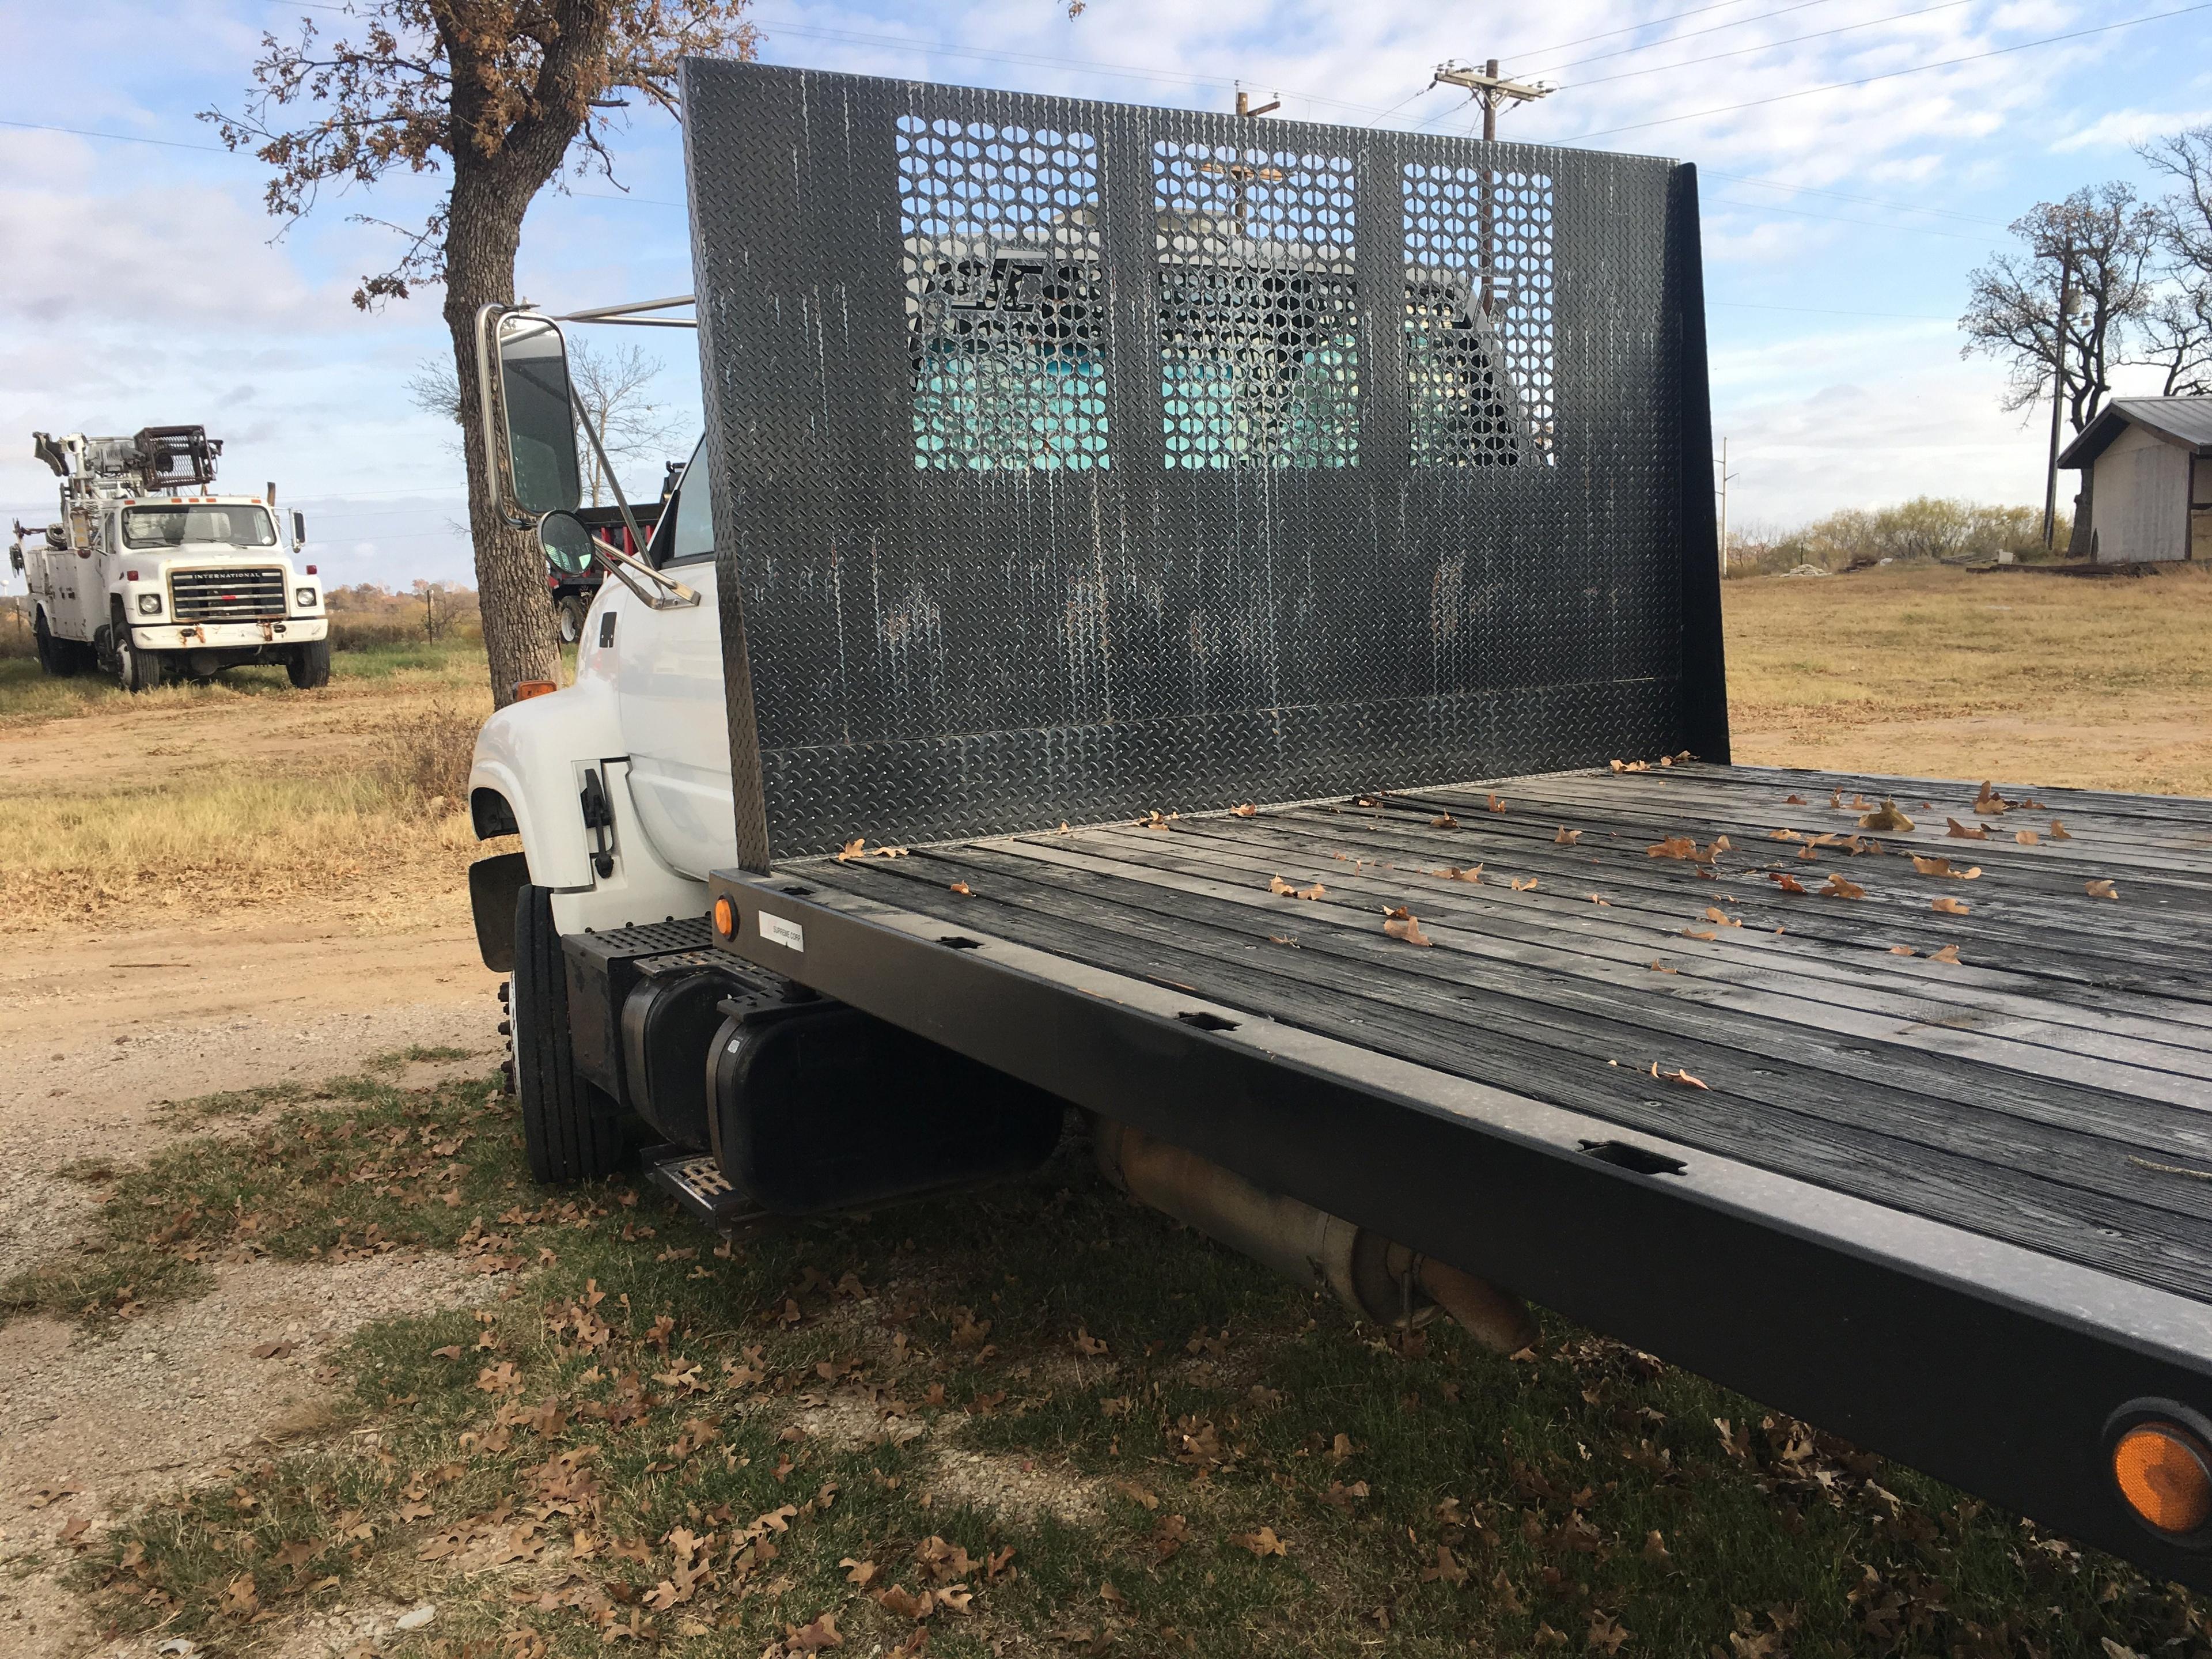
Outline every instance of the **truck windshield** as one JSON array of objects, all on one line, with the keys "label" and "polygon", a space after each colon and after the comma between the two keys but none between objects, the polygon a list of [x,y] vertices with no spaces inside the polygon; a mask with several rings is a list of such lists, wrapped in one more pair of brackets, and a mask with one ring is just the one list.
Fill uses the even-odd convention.
[{"label": "truck windshield", "polygon": [[270,548],[276,544],[276,531],[269,513],[262,507],[246,505],[175,505],[126,508],[121,515],[124,544],[130,549],[158,549],[203,544]]}]

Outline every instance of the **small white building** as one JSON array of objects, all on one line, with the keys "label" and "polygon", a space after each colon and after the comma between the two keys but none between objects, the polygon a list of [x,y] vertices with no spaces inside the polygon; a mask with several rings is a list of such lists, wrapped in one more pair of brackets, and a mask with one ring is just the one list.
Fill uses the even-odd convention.
[{"label": "small white building", "polygon": [[2082,471],[2083,486],[2071,549],[2098,563],[2115,563],[2193,559],[2212,561],[2212,397],[2121,398],[2111,401],[2059,456],[2058,465]]}]

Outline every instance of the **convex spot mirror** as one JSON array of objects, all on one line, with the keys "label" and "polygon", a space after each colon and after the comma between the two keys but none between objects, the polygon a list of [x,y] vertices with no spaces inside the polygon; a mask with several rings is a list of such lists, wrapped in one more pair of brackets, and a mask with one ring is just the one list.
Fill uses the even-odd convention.
[{"label": "convex spot mirror", "polygon": [[548,511],[536,526],[539,544],[550,567],[562,574],[577,575],[587,570],[595,556],[590,531],[573,513],[562,510]]},{"label": "convex spot mirror", "polygon": [[496,348],[511,495],[515,507],[526,514],[572,511],[581,501],[581,478],[564,340],[556,325],[541,318],[511,313],[499,319]]}]

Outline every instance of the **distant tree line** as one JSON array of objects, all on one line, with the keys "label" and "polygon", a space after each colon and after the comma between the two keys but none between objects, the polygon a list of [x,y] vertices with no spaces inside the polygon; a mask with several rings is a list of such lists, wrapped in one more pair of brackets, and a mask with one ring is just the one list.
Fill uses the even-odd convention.
[{"label": "distant tree line", "polygon": [[[1923,496],[1893,506],[1871,509],[1845,508],[1794,529],[1751,525],[1729,531],[1729,574],[1739,576],[1778,574],[1808,567],[1831,573],[1874,567],[1887,562],[1902,564],[1972,563],[1990,562],[2008,552],[2017,559],[2043,559],[2041,509],[2034,507],[1986,505],[1957,499]],[[2071,526],[2062,515],[2058,535],[2062,547]]]},{"label": "distant tree line", "polygon": [[408,590],[398,591],[367,582],[326,590],[334,650],[358,650],[408,643],[482,639],[483,629],[476,591],[459,584],[417,579]]}]

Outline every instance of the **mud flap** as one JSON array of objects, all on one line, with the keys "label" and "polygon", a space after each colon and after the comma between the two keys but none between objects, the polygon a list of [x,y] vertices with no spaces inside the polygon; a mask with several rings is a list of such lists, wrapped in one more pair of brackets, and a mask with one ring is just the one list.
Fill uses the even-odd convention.
[{"label": "mud flap", "polygon": [[480,956],[486,968],[495,972],[511,972],[514,967],[516,896],[529,878],[526,854],[518,851],[477,860],[469,867],[469,884],[472,911]]}]

